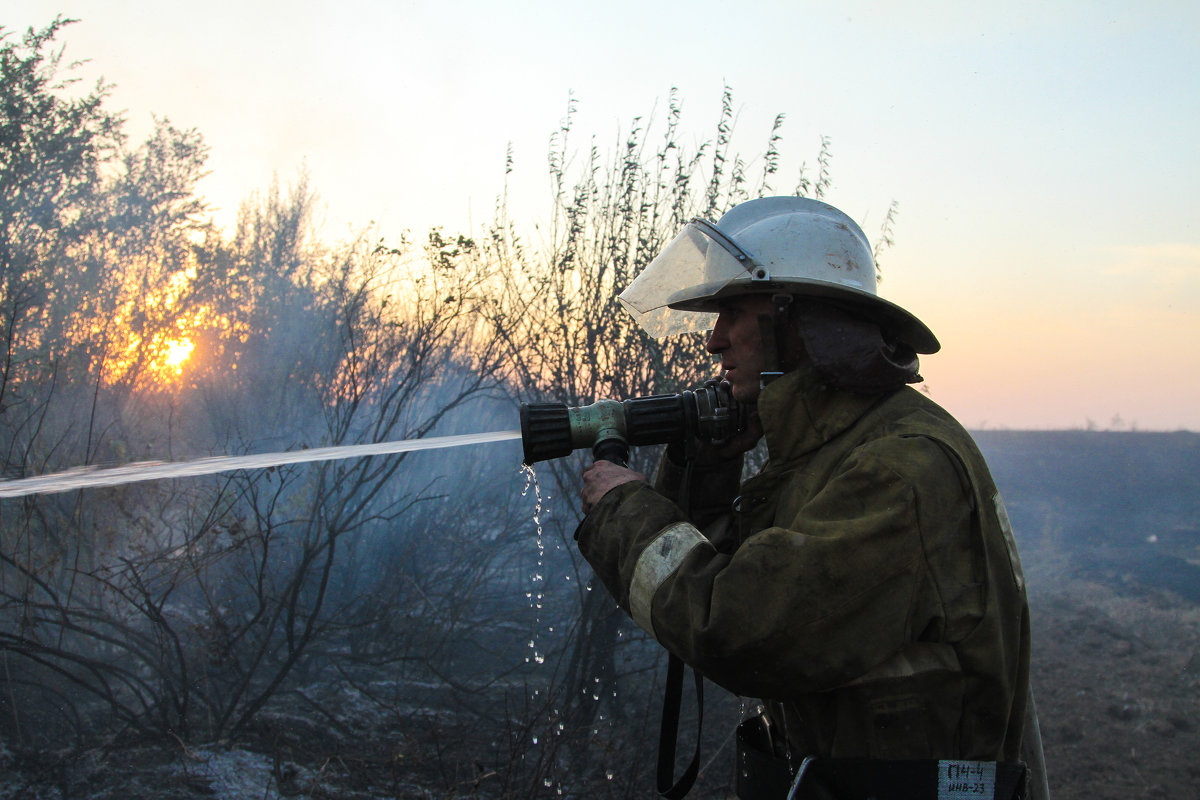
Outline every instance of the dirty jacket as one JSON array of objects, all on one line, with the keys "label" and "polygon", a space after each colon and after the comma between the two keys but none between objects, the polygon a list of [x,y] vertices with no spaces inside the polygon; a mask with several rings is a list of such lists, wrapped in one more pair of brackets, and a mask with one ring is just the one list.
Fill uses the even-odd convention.
[{"label": "dirty jacket", "polygon": [[758,402],[769,458],[760,474],[742,483],[733,514],[718,515],[738,491],[739,463],[701,470],[693,476],[689,514],[667,495],[678,496],[679,468],[665,461],[655,489],[641,482],[625,484],[607,493],[579,527],[579,548],[616,600],[656,640],[707,677],[735,694],[763,698],[776,730],[783,730],[793,756],[1019,760],[1029,676],[1029,620],[1023,580],[1006,512],[982,457],[967,433],[940,407],[910,387],[882,395],[862,395],[824,388],[814,374],[796,370],[765,388]]}]

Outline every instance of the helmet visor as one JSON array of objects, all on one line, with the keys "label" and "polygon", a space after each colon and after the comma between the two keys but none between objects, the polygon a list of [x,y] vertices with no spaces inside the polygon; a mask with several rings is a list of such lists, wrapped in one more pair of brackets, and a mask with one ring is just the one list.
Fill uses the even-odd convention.
[{"label": "helmet visor", "polygon": [[618,297],[624,308],[650,336],[660,338],[681,333],[703,331],[711,328],[717,316],[715,311],[684,310],[670,306],[687,303],[692,305],[714,295],[736,278],[745,277],[755,264],[754,259],[738,247],[706,220],[694,219],[674,238]]}]

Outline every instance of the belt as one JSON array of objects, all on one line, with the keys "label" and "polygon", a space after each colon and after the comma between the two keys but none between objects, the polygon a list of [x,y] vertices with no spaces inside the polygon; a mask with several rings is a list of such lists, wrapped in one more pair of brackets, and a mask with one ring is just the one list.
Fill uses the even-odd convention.
[{"label": "belt", "polygon": [[921,759],[913,760],[894,760],[855,758],[807,758],[796,760],[780,757],[765,748],[760,719],[753,718],[738,725],[736,787],[739,800],[1021,800],[1026,797],[1026,768],[1024,764],[988,761]]}]

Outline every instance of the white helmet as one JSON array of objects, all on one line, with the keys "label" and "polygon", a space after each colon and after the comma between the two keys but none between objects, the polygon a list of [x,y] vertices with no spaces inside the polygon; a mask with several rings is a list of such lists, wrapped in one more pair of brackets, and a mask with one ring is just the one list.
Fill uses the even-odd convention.
[{"label": "white helmet", "polygon": [[877,296],[875,262],[866,236],[854,221],[836,208],[816,200],[798,197],[770,197],[748,201],[733,208],[715,224],[699,218],[692,220],[618,297],[626,309],[649,334],[659,338],[677,333],[712,328],[720,299],[750,293],[788,294],[836,300],[859,310],[919,353],[932,353],[941,348],[935,336],[921,321],[904,309]]}]

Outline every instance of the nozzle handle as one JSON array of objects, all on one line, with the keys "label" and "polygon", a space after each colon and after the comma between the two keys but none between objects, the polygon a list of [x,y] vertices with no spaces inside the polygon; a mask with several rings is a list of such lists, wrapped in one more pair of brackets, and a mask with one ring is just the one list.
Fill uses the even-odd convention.
[{"label": "nozzle handle", "polygon": [[629,448],[626,442],[620,438],[612,437],[596,442],[592,449],[593,455],[596,460],[606,460],[623,467],[628,467]]}]

